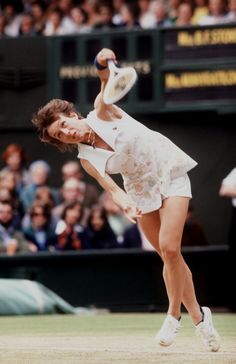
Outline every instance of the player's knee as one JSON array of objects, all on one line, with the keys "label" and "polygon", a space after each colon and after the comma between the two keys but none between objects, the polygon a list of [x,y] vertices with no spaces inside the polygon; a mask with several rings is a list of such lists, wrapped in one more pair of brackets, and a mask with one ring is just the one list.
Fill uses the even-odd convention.
[{"label": "player's knee", "polygon": [[178,259],[180,255],[180,249],[178,245],[170,241],[166,242],[167,241],[163,241],[160,243],[161,255],[164,261],[172,261]]}]

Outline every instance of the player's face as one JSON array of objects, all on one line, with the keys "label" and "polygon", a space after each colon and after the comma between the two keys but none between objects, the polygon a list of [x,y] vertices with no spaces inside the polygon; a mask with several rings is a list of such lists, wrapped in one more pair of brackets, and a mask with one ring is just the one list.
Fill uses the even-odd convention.
[{"label": "player's face", "polygon": [[85,133],[83,119],[78,119],[77,115],[76,114],[72,116],[74,117],[67,117],[63,115],[60,115],[59,119],[52,123],[47,129],[49,136],[62,142],[63,143],[70,144],[74,144],[83,141]]}]

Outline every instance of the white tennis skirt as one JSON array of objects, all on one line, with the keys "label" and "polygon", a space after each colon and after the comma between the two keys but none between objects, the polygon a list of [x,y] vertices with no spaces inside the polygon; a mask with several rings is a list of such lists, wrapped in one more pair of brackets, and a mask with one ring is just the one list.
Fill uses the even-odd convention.
[{"label": "white tennis skirt", "polygon": [[167,186],[165,196],[161,195],[162,199],[162,200],[166,198],[176,196],[187,197],[192,198],[191,187],[191,185],[189,177],[187,174],[184,175],[175,179],[171,180],[169,186]]}]

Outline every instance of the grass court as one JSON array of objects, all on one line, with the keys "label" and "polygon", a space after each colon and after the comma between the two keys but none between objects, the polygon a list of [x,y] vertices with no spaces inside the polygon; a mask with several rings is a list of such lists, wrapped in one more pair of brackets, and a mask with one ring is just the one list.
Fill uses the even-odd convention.
[{"label": "grass court", "polygon": [[200,338],[195,336],[194,328],[189,317],[185,313],[182,318],[181,329],[175,343],[167,348],[160,347],[154,340],[155,333],[161,325],[165,315],[156,313],[126,314],[101,314],[67,315],[23,316],[0,317],[0,364],[7,364],[140,364],[162,363],[177,364],[187,363],[192,364],[231,364],[236,363],[236,315],[227,313],[215,313],[213,317],[215,325],[221,335],[222,341],[220,352],[215,353],[207,352],[201,342]]}]

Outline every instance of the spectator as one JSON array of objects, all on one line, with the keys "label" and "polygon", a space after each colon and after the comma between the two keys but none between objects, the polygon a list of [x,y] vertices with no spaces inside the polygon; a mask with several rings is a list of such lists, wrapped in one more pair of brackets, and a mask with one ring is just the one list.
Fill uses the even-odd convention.
[{"label": "spectator", "polygon": [[26,14],[22,14],[21,21],[20,20],[19,35],[22,36],[33,36],[37,35],[37,34],[34,27],[34,20],[32,15],[28,13],[24,13]]},{"label": "spectator", "polygon": [[219,195],[222,197],[227,197],[231,199],[232,207],[232,216],[230,224],[229,232],[228,241],[230,248],[234,249],[235,252],[236,248],[236,167],[231,170],[231,171],[223,180],[219,191]]},{"label": "spectator", "polygon": [[49,9],[48,16],[48,20],[47,20],[45,29],[43,33],[44,35],[49,36],[64,35],[69,34],[69,32],[63,24],[63,12],[57,7],[51,7],[53,8]]},{"label": "spectator", "polygon": [[[36,190],[34,199],[32,203],[32,205],[37,204],[41,204],[46,205],[50,208],[50,212],[52,210],[55,205],[55,203],[51,189],[47,186],[41,186]],[[26,228],[30,227],[31,223],[31,219],[29,211],[24,215],[24,216],[22,220],[22,227],[26,229]],[[55,226],[58,219],[57,219],[53,216],[51,216],[51,222],[53,226]]]},{"label": "spectator", "polygon": [[118,248],[119,246],[116,236],[111,227],[108,221],[106,212],[104,208],[97,205],[92,207],[90,214],[88,218],[88,226],[86,232],[88,238],[89,244],[92,249],[103,249]]},{"label": "spectator", "polygon": [[138,19],[139,19],[139,10],[138,6],[134,3],[127,3],[122,5],[120,12],[122,20],[120,26],[128,28],[139,28],[140,26]]},{"label": "spectator", "polygon": [[20,230],[16,229],[14,225],[14,210],[13,205],[9,202],[0,202],[0,252],[6,253],[10,255],[14,254],[18,252],[23,252],[28,251],[28,243],[24,237]]},{"label": "spectator", "polygon": [[123,236],[124,238],[123,242],[122,247],[127,248],[142,248],[142,237],[137,224],[133,224],[126,229]]},{"label": "spectator", "polygon": [[[9,0],[9,1],[4,2],[6,3],[2,6],[2,12],[6,21],[5,29],[5,33],[6,35],[11,37],[15,37],[19,35],[19,30],[21,18],[21,14],[18,13],[24,9],[20,6],[17,6],[16,2],[14,3]],[[20,0],[19,3],[20,5]]]},{"label": "spectator", "polygon": [[184,3],[181,3],[178,9],[178,16],[175,24],[177,25],[175,26],[190,26],[192,25],[192,21],[193,11],[191,4],[187,2],[182,2]]},{"label": "spectator", "polygon": [[85,233],[85,229],[82,225],[81,222],[83,215],[83,209],[81,203],[75,202],[65,207],[62,215],[62,219],[58,223],[56,227],[57,241],[56,249],[64,251],[65,250],[74,250],[87,249],[89,246],[87,238]]},{"label": "spectator", "polygon": [[199,25],[211,25],[222,24],[228,22],[227,14],[226,10],[226,6],[224,0],[209,0],[209,14],[201,17],[199,20]]},{"label": "spectator", "polygon": [[182,246],[192,246],[199,245],[203,246],[208,245],[208,241],[207,241],[205,233],[201,224],[197,221],[196,220],[193,215],[193,208],[194,207],[190,206],[189,207],[184,227],[182,238]]},{"label": "spectator", "polygon": [[180,5],[182,1],[180,0],[169,0],[168,3],[168,17],[172,23],[175,23],[177,19],[178,15],[178,11],[179,5]]},{"label": "spectator", "polygon": [[46,23],[46,11],[47,7],[45,2],[38,0],[36,0],[32,2],[31,7],[31,13],[33,17],[34,21],[34,25],[35,31],[38,35],[42,35],[44,31]]},{"label": "spectator", "polygon": [[166,3],[160,0],[156,0],[155,2],[154,0],[151,6],[152,11],[155,16],[155,27],[164,26],[169,26],[173,25],[172,21],[169,19],[168,14],[168,9]]},{"label": "spectator", "polygon": [[[32,182],[25,186],[21,192],[20,197],[20,201],[24,212],[26,213],[29,209],[34,201],[36,192],[38,188],[44,186],[48,186],[48,181],[51,168],[50,167],[48,163],[42,160],[37,160],[30,165],[29,169],[31,181]],[[58,202],[58,194],[56,190],[50,187],[49,187],[53,195],[54,201],[56,205]]]},{"label": "spectator", "polygon": [[16,229],[21,229],[21,215],[18,209],[18,201],[14,193],[7,187],[1,187],[0,185],[0,202],[5,203],[9,203],[11,204],[13,208],[14,214],[13,218],[12,223]]},{"label": "spectator", "polygon": [[228,6],[229,10],[228,15],[227,13],[227,18],[229,22],[236,22],[236,0],[229,0]]},{"label": "spectator", "polygon": [[5,31],[6,21],[4,16],[0,14],[0,39],[5,37],[7,36]]},{"label": "spectator", "polygon": [[0,175],[0,188],[4,188],[9,190],[16,203],[18,199],[18,197],[16,191],[16,184],[17,186],[16,178],[13,172],[6,170],[7,171],[2,171],[2,173]]},{"label": "spectator", "polygon": [[26,156],[25,150],[23,148],[20,144],[9,144],[5,149],[2,154],[2,159],[4,162],[5,166],[1,169],[0,174],[0,176],[3,172],[8,171],[12,172],[14,174],[16,182],[16,192],[18,196],[22,189],[29,181],[29,173],[26,169],[25,166],[27,157]]},{"label": "spectator", "polygon": [[[231,199],[232,207],[232,211],[228,234],[229,256],[229,260],[228,275],[233,278],[235,275],[236,247],[236,166],[230,172],[222,181],[219,193],[220,197],[226,197]],[[228,306],[232,312],[236,312],[236,303],[234,294],[232,288],[232,286],[229,282],[228,291],[228,295],[227,299],[228,301]]]},{"label": "spectator", "polygon": [[58,0],[57,3],[58,8],[60,9],[63,15],[62,24],[63,28],[66,30],[66,34],[71,34],[75,32],[75,26],[70,14],[71,11],[74,5],[73,2],[73,0]]},{"label": "spectator", "polygon": [[112,20],[114,24],[119,26],[121,24],[122,20],[120,12],[121,7],[125,4],[126,0],[114,0],[112,1],[113,11],[113,16]]},{"label": "spectator", "polygon": [[43,251],[48,250],[53,250],[56,243],[56,239],[55,230],[51,222],[51,211],[50,206],[41,202],[34,202],[31,207],[29,213],[30,217],[30,221],[28,226],[23,228],[24,236],[29,242],[29,248],[31,252]]},{"label": "spectator", "polygon": [[93,28],[95,24],[96,24],[100,21],[100,17],[98,13],[97,8],[98,0],[84,0],[81,5],[82,7],[88,15],[88,26],[91,28]]},{"label": "spectator", "polygon": [[107,30],[111,28],[115,28],[117,27],[115,23],[113,23],[113,10],[112,6],[108,3],[101,3],[98,7],[99,21],[94,25],[93,29],[102,30]]},{"label": "spectator", "polygon": [[151,8],[151,4],[150,0],[138,0],[139,12],[139,23],[141,27],[145,29],[148,28],[154,28],[155,26],[156,21],[155,16]]},{"label": "spectator", "polygon": [[55,219],[60,219],[66,206],[70,205],[70,204],[78,202],[82,203],[82,199],[83,199],[80,192],[80,185],[79,181],[75,178],[72,177],[65,181],[60,192],[61,192],[62,202],[58,205],[53,208],[52,213]]},{"label": "spectator", "polygon": [[197,25],[198,24],[201,17],[208,15],[209,11],[208,6],[208,0],[195,0],[194,3],[195,7],[193,11],[192,22],[193,25]]},{"label": "spectator", "polygon": [[90,30],[91,32],[91,28],[88,24],[88,15],[82,7],[78,6],[71,8],[70,16],[74,24],[74,32],[77,33],[88,33]]},{"label": "spectator", "polygon": [[64,163],[61,170],[62,176],[63,181],[65,181],[69,178],[73,177],[77,179],[79,181],[81,201],[82,202],[84,207],[90,208],[93,205],[97,203],[99,195],[98,189],[96,188],[94,184],[91,184],[83,180],[83,175],[79,162],[75,161],[71,161],[69,160]]},{"label": "spectator", "polygon": [[119,206],[115,204],[112,198],[110,193],[104,191],[100,197],[99,200],[100,203],[105,210],[106,212],[108,221],[112,229],[115,233],[117,237],[119,243],[123,243],[123,235],[125,231],[132,223],[126,218],[125,217],[122,211]]}]

